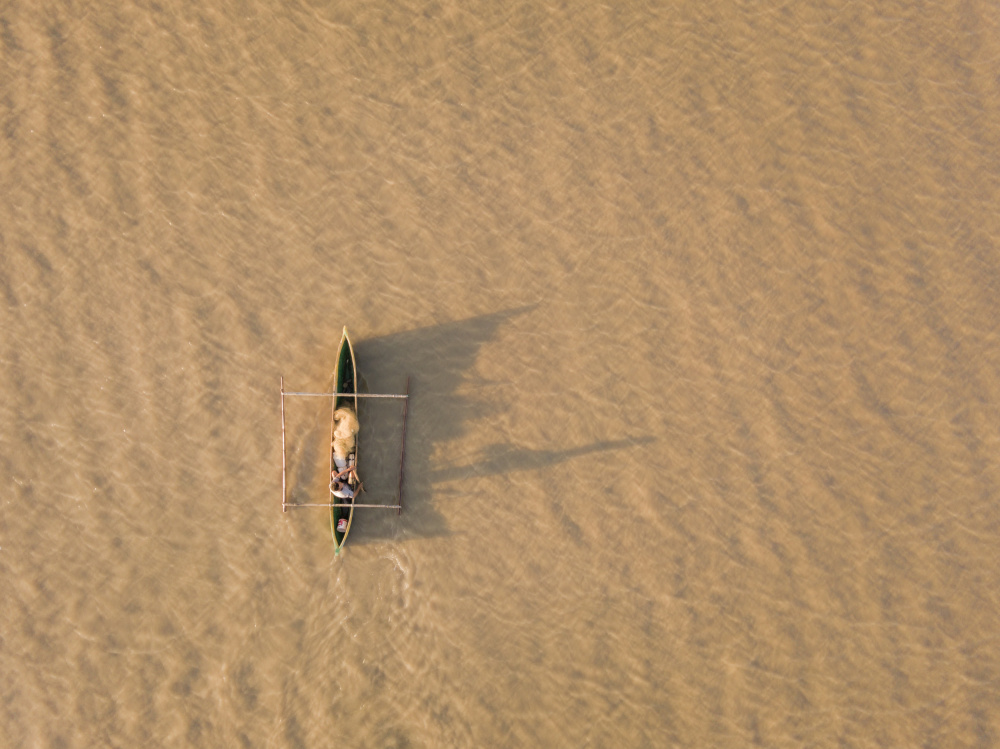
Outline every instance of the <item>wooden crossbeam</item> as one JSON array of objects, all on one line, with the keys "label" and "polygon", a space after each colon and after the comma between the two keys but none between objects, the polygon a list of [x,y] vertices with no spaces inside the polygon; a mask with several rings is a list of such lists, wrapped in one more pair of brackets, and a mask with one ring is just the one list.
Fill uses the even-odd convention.
[{"label": "wooden crossbeam", "polygon": [[408,394],[382,394],[360,393],[327,393],[301,392],[283,391],[283,395],[313,397],[346,397],[369,398],[404,399],[408,399]]},{"label": "wooden crossbeam", "polygon": [[343,508],[372,508],[399,509],[399,505],[369,504],[350,504],[346,503],[342,504],[338,503],[337,504],[301,503],[291,503],[286,505],[289,508],[328,508],[332,507]]}]

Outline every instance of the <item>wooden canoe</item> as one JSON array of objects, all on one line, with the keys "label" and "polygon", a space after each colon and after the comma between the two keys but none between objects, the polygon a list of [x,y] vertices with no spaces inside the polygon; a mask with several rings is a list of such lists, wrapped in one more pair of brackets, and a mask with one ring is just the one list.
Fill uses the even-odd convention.
[{"label": "wooden canoe", "polygon": [[[356,364],[352,346],[346,326],[340,341],[333,378],[334,392],[339,394],[332,398],[330,451],[331,501],[330,513],[331,521],[331,530],[335,547],[335,553],[339,554],[346,541],[352,523],[355,503],[360,484],[357,477],[358,461],[358,435],[356,435],[354,451],[351,455],[356,470],[346,477],[356,495],[351,499],[343,499],[334,496],[332,478],[337,470],[334,460],[333,446],[334,432],[333,414],[339,407],[348,406],[357,414],[357,397]],[[342,519],[346,520],[346,524],[342,531],[338,530],[338,525]],[[349,507],[337,507],[338,504],[349,504]]]}]

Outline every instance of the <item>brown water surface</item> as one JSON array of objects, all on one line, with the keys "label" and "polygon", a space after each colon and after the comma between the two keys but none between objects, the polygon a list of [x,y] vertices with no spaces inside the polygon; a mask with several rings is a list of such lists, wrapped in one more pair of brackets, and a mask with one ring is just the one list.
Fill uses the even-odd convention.
[{"label": "brown water surface", "polygon": [[[602,747],[997,746],[1000,742],[1000,77],[1000,12],[994,2],[687,3],[151,2],[41,3],[13,0],[0,6],[0,743],[6,747]],[[359,510],[344,554],[335,558],[324,510],[281,511],[279,374],[293,390],[327,388],[342,326],[354,335],[364,388],[393,393],[412,375],[404,514]],[[290,501],[326,502],[328,403],[303,399],[287,404]],[[397,402],[362,406],[362,472],[370,501],[394,501],[401,416]]]}]

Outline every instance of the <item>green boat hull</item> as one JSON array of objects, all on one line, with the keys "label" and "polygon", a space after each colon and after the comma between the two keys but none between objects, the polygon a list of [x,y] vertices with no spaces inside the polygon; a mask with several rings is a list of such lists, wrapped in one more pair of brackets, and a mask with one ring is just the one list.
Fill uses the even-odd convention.
[{"label": "green boat hull", "polygon": [[[333,450],[333,431],[335,427],[332,415],[339,407],[348,406],[357,414],[357,399],[354,395],[357,391],[356,366],[353,348],[345,326],[339,347],[333,381],[336,393],[349,393],[353,395],[334,396],[331,416],[330,466],[331,478],[335,470]],[[355,492],[355,498],[346,500],[333,496],[331,487],[331,530],[335,547],[335,552],[339,554],[346,541],[353,519],[354,507],[335,507],[336,504],[353,504],[356,500],[358,485],[356,474],[358,463],[358,437],[356,436],[353,455],[355,468],[355,473],[349,477],[349,483]],[[342,519],[346,519],[346,528],[342,531],[338,531],[338,525]]]}]

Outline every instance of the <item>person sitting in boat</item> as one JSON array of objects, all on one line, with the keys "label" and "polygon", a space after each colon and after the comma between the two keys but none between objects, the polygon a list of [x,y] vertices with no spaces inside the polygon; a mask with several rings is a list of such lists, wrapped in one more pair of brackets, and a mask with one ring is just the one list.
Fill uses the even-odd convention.
[{"label": "person sitting in boat", "polygon": [[332,484],[332,494],[336,497],[343,499],[350,499],[354,497],[354,491],[347,482],[339,479],[335,479]]}]

